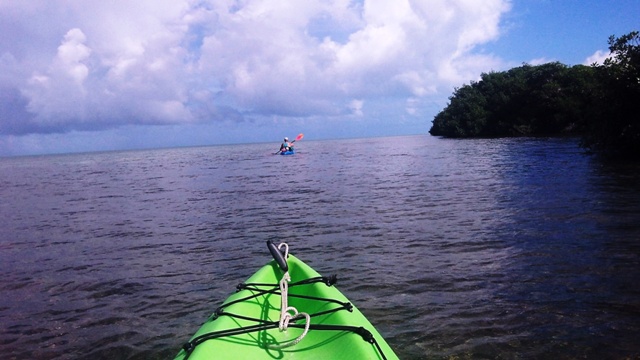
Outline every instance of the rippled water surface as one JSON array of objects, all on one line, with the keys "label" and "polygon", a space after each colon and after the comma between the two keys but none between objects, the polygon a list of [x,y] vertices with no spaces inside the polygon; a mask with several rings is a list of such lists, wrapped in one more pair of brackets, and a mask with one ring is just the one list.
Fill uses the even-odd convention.
[{"label": "rippled water surface", "polygon": [[325,275],[339,274],[338,287],[364,312],[403,359],[532,358],[640,358],[640,167],[626,164],[611,164],[583,154],[574,140],[540,139],[476,140],[455,141],[416,136],[336,141],[300,141],[296,156],[271,156],[277,144],[172,149],[0,159],[0,351],[3,359],[171,359],[221,301],[270,257],[264,243],[267,239],[286,240],[294,254]]}]

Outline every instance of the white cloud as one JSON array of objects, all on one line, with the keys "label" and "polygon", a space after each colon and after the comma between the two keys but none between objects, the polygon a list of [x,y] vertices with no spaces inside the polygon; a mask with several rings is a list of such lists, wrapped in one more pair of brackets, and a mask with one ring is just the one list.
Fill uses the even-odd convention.
[{"label": "white cloud", "polygon": [[304,117],[364,115],[363,104],[389,102],[389,113],[407,108],[410,114],[419,115],[420,102],[432,102],[432,96],[448,97],[451,87],[476,77],[481,72],[500,66],[500,60],[488,55],[472,54],[477,45],[496,39],[500,35],[499,18],[510,9],[510,0],[400,0],[391,2],[384,0],[284,0],[273,2],[250,0],[240,2],[230,0],[118,1],[79,0],[53,4],[47,0],[32,0],[0,5],[0,23],[11,18],[15,27],[5,24],[0,28],[13,36],[0,40],[0,63],[10,65],[15,75],[0,75],[0,88],[9,88],[22,95],[26,110],[14,113],[11,127],[0,124],[0,134],[100,129],[128,124],[158,124],[252,118],[257,120],[277,116]]},{"label": "white cloud", "polygon": [[84,87],[84,82],[88,75],[89,69],[85,62],[91,54],[91,49],[84,45],[86,38],[82,31],[74,28],[66,33],[49,68],[45,74],[35,72],[28,81],[26,87],[22,89],[30,100],[27,110],[38,115],[38,120],[47,123],[56,123],[61,122],[66,118],[71,118],[75,120],[81,120],[86,115],[84,111],[86,91]]},{"label": "white cloud", "polygon": [[591,56],[587,57],[583,63],[583,65],[591,65],[595,63],[602,65],[607,58],[611,57],[611,52],[607,51],[599,50],[592,54]]},{"label": "white cloud", "polygon": [[545,64],[554,61],[547,58],[541,57],[543,58],[538,58],[532,59],[527,63],[534,66]]},{"label": "white cloud", "polygon": [[57,65],[70,77],[78,84],[81,85],[88,75],[88,67],[83,63],[89,56],[91,52],[91,49],[84,45],[86,37],[82,31],[78,29],[71,29],[65,36],[62,44],[58,48],[58,52],[56,58]]},{"label": "white cloud", "polygon": [[408,98],[406,101],[406,105],[405,110],[408,114],[413,115],[415,115],[416,114],[418,110],[417,108],[419,101],[415,98]]},{"label": "white cloud", "polygon": [[363,110],[364,100],[355,99],[350,101],[349,106],[350,109],[353,115],[360,117],[363,115]]}]

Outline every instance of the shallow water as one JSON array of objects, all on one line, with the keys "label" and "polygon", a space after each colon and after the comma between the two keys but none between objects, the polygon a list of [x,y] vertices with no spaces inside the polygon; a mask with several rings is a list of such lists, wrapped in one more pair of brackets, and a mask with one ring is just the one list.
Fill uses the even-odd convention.
[{"label": "shallow water", "polygon": [[253,144],[240,148],[210,147],[11,158],[0,159],[0,350],[7,359],[76,359],[80,358],[171,359],[220,302],[270,257],[264,242],[268,239],[288,241],[292,252],[325,275],[338,273],[338,287],[365,313],[402,359],[475,358],[640,358],[640,292],[636,282],[640,275],[640,167],[632,165],[609,164],[582,153],[574,139],[445,140],[421,136],[332,141],[301,141],[294,156],[272,156],[274,144]]}]

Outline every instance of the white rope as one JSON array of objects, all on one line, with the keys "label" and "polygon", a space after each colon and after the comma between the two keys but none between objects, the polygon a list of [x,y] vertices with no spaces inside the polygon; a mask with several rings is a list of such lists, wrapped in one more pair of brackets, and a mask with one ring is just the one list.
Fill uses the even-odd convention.
[{"label": "white rope", "polygon": [[278,250],[282,250],[283,246],[284,248],[284,261],[288,261],[287,260],[289,257],[289,244],[285,243],[280,243],[280,245],[278,245]]},{"label": "white rope", "polygon": [[[281,293],[281,311],[279,323],[279,331],[287,331],[290,320],[304,316],[306,320],[304,331],[301,335],[294,339],[285,343],[268,345],[269,348],[274,349],[281,349],[292,346],[300,342],[305,337],[308,332],[311,320],[309,315],[306,313],[299,313],[295,307],[288,306],[288,283],[292,280],[288,271],[284,273],[279,285]],[[279,249],[284,246],[285,250],[284,258],[287,259],[288,255],[288,246],[286,243],[282,243],[277,247]]]}]

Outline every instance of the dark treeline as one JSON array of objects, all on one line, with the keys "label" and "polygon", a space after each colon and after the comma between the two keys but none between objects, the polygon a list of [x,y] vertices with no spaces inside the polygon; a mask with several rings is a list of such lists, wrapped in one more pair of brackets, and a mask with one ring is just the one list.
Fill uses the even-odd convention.
[{"label": "dark treeline", "polygon": [[640,159],[640,35],[635,31],[618,38],[611,36],[609,40],[610,57],[602,64],[568,66],[557,62],[534,66],[526,64],[503,72],[483,73],[479,81],[455,89],[448,106],[435,116],[430,135],[459,138],[526,136],[558,136],[577,135],[582,136],[582,146],[606,154]]}]

